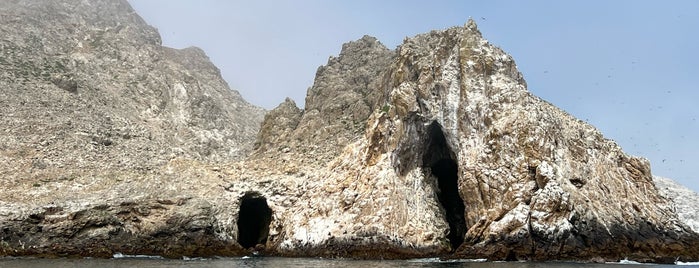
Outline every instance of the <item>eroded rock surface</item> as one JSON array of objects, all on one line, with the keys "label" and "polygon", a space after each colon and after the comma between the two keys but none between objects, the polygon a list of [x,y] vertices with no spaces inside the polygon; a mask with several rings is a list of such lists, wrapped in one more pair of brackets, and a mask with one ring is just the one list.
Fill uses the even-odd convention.
[{"label": "eroded rock surface", "polygon": [[[63,51],[65,75],[44,75],[43,71],[19,70],[26,57],[32,65],[52,57],[29,57],[29,44],[47,48],[42,38],[1,41],[24,52],[3,58],[8,71],[3,78],[3,113],[13,114],[2,119],[11,126],[3,135],[2,157],[8,161],[1,171],[3,184],[11,186],[0,194],[0,254],[107,256],[114,253],[177,256],[240,255],[254,249],[271,255],[382,258],[443,256],[497,260],[574,260],[613,261],[626,258],[641,261],[665,262],[699,260],[699,236],[654,183],[648,161],[625,154],[615,142],[605,139],[598,130],[529,93],[512,57],[483,38],[472,20],[465,25],[408,38],[395,50],[389,50],[374,38],[366,36],[343,46],[341,53],[319,69],[303,110],[289,99],[265,115],[258,134],[252,124],[262,113],[225,88],[216,70],[198,49],[174,50],[160,47],[156,32],[141,21],[124,2],[63,2],[25,6],[7,2],[0,7],[49,21],[76,20],[76,31],[55,34],[63,39],[50,51]],[[88,10],[87,14],[112,10],[121,23],[91,22],[90,16],[47,12],[67,7]],[[21,26],[10,17],[1,25]],[[137,81],[133,87],[113,86],[128,82]],[[91,48],[75,56],[74,48]],[[84,63],[73,62],[73,58],[88,57]],[[87,79],[112,75],[111,80]],[[79,153],[63,157],[72,148]],[[48,124],[39,117],[55,118]],[[32,137],[24,134],[39,127]],[[127,39],[119,33],[134,32]],[[103,39],[90,39],[102,32]]]}]

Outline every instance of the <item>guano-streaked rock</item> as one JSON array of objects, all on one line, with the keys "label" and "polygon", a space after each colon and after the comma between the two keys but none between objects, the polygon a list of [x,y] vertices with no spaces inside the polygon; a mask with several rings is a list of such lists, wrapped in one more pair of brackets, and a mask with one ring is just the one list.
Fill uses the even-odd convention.
[{"label": "guano-streaked rock", "polygon": [[613,261],[624,259],[658,262],[699,260],[699,236],[662,183],[653,181],[648,160],[626,155],[616,143],[603,137],[599,131],[530,93],[512,57],[483,38],[472,20],[465,25],[408,38],[394,51],[368,36],[344,45],[341,53],[319,69],[303,110],[289,99],[262,117],[262,111],[246,103],[221,80],[218,71],[198,48],[175,50],[161,47],[157,32],[142,21],[124,1],[31,1],[0,3],[1,12],[15,14],[1,24],[7,36],[0,45],[11,50],[2,57],[2,122],[5,126],[0,152],[2,181],[7,186],[0,194],[0,255],[71,256],[109,257],[116,253],[160,255],[170,257],[250,254],[250,248],[268,255],[376,258],[443,257],[500,260],[558,260]]},{"label": "guano-streaked rock", "polygon": [[[627,258],[643,261],[665,262],[697,258],[697,234],[678,218],[667,199],[660,195],[653,182],[648,161],[625,154],[616,143],[603,137],[597,129],[531,94],[511,57],[483,38],[471,20],[464,26],[407,38],[386,64],[374,89],[380,92],[365,125],[364,133],[343,132],[350,141],[340,152],[331,140],[301,135],[295,137],[296,146],[263,154],[276,168],[265,168],[250,161],[243,163],[242,178],[262,178],[303,190],[289,199],[273,194],[273,190],[258,184],[242,187],[230,187],[232,192],[259,191],[281,199],[282,206],[273,209],[278,216],[272,223],[280,234],[270,236],[267,247],[287,255],[330,254],[377,257],[381,255],[424,256],[453,253],[452,257],[485,258],[496,260],[615,260]],[[334,154],[319,156],[300,149],[308,145],[321,152],[330,149]],[[383,253],[369,254],[374,247]]]}]

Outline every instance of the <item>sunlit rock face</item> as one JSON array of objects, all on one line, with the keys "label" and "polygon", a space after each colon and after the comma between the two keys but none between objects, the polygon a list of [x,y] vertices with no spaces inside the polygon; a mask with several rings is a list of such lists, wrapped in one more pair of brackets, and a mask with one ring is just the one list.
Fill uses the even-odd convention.
[{"label": "sunlit rock face", "polygon": [[572,260],[613,261],[621,259],[661,262],[699,259],[699,238],[667,197],[659,194],[646,160],[626,155],[615,142],[606,139],[594,128],[529,93],[512,57],[483,38],[472,20],[465,25],[408,38],[393,51],[371,36],[344,44],[341,53],[319,68],[302,110],[289,99],[267,114],[248,104],[228,87],[200,49],[175,50],[161,47],[157,32],[137,17],[125,1],[10,1],[0,4],[3,13],[19,14],[0,24],[8,35],[1,45],[14,48],[2,58],[2,119],[7,130],[0,133],[1,180],[5,187],[0,194],[0,255],[79,256],[111,256],[116,253],[161,255],[170,257],[257,254],[273,255],[374,258],[447,257],[498,260]]},{"label": "sunlit rock face", "polygon": [[[625,154],[615,142],[606,139],[592,126],[575,118],[527,91],[524,79],[510,56],[484,39],[472,20],[463,26],[407,38],[383,64],[379,76],[369,80],[370,90],[377,99],[366,98],[371,114],[352,118],[366,121],[363,133],[353,134],[351,127],[334,132],[349,140],[343,148],[331,139],[317,139],[325,130],[323,111],[306,108],[301,117],[314,128],[297,127],[287,131],[296,135],[260,155],[278,166],[276,175],[261,176],[281,184],[292,183],[287,189],[304,189],[290,199],[296,204],[278,209],[279,216],[273,223],[280,232],[270,239],[270,246],[289,254],[303,255],[298,249],[327,249],[363,252],[376,245],[388,251],[433,254],[453,253],[455,257],[501,259],[552,259],[611,260],[627,257],[645,261],[667,261],[678,256],[697,259],[697,235],[679,220],[666,199],[659,195],[653,182],[648,161]],[[329,86],[332,91],[317,95],[318,90],[310,90],[307,99],[322,103],[342,103],[340,96],[351,90]],[[332,58],[326,67],[319,68],[316,86],[329,84],[324,75],[325,68],[351,70]],[[343,114],[361,114],[366,107],[344,107]],[[335,78],[339,86],[350,75],[348,70]],[[376,47],[366,46],[359,56],[374,53]],[[338,123],[336,114],[328,113],[329,122]],[[308,146],[322,152],[329,151],[334,154],[314,154]],[[339,58],[348,57],[350,51],[344,50]],[[366,41],[366,37],[345,47]]]}]

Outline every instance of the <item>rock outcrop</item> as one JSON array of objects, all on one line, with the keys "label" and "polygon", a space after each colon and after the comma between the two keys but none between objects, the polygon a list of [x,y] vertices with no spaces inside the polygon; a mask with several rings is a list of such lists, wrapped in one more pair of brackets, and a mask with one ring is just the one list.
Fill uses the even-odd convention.
[{"label": "rock outcrop", "polygon": [[[216,70],[196,48],[180,51],[161,48],[158,41],[149,46],[161,61],[138,74],[158,72],[157,78],[134,88],[144,93],[134,94],[103,85],[104,90],[89,91],[87,76],[142,67],[118,68],[121,63],[76,70],[44,87],[36,96],[49,96],[48,90],[57,90],[65,100],[90,92],[96,97],[82,106],[52,111],[53,116],[76,113],[70,127],[97,121],[87,104],[111,111],[121,110],[111,102],[129,103],[127,111],[146,111],[124,115],[123,120],[148,116],[150,124],[141,124],[160,149],[159,140],[177,144],[180,152],[162,161],[169,151],[153,151],[145,172],[137,165],[118,166],[119,160],[138,159],[131,155],[117,157],[107,149],[125,142],[123,136],[93,134],[94,159],[85,173],[54,171],[57,176],[34,175],[23,170],[37,157],[37,149],[18,151],[5,142],[1,157],[24,165],[17,168],[2,167],[3,180],[10,189],[0,194],[0,255],[72,255],[109,256],[114,253],[200,256],[246,254],[250,248],[270,255],[378,258],[401,258],[434,256],[499,260],[562,260],[611,261],[623,259],[658,262],[699,260],[699,236],[676,211],[676,206],[654,184],[648,160],[626,155],[616,143],[603,137],[597,129],[529,93],[512,57],[483,38],[472,20],[465,25],[408,38],[394,52],[368,36],[344,45],[339,57],[331,57],[327,65],[319,68],[303,110],[289,99],[265,115],[255,142],[246,143],[249,127],[235,112],[250,106],[240,105],[237,110],[189,96],[192,91],[240,100],[228,90],[209,92],[211,80],[220,81]],[[121,29],[158,36],[135,15],[124,2],[99,3],[132,21]],[[100,39],[124,57],[144,57],[126,39]],[[160,105],[138,105],[146,99],[126,102],[122,99],[162,92]],[[17,175],[29,174],[39,178],[25,183]],[[36,134],[36,143],[50,135],[45,131]],[[17,83],[8,77],[3,83],[9,88]],[[28,111],[9,118],[31,118]],[[80,4],[82,9],[89,10],[99,4]],[[6,137],[22,140],[12,129]],[[17,94],[17,101],[34,95]],[[16,105],[6,112],[24,111]],[[68,149],[54,147],[59,156]],[[73,18],[81,16],[64,14],[58,18]],[[7,65],[17,69],[19,60]],[[141,152],[129,149],[124,154]]]}]

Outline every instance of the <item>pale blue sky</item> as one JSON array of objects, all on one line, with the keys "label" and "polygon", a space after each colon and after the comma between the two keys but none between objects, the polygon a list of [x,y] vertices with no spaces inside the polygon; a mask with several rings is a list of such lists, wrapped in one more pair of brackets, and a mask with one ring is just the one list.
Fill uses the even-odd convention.
[{"label": "pale blue sky", "polygon": [[696,173],[699,165],[699,87],[699,1],[424,1],[386,0],[322,1],[318,0],[276,1],[199,0],[194,1],[152,0],[129,0],[137,11],[149,24],[159,28],[164,45],[177,48],[197,46],[203,49],[220,69],[227,82],[253,104],[271,109],[289,96],[302,107],[307,88],[311,86],[317,67],[326,63],[329,56],[338,54],[342,44],[368,34],[376,37],[389,48],[395,48],[407,36],[464,24],[470,16],[476,20],[484,37],[513,56],[533,93],[599,128],[606,137],[616,140],[629,154],[650,158],[654,174],[672,178],[699,192],[699,177]]}]

